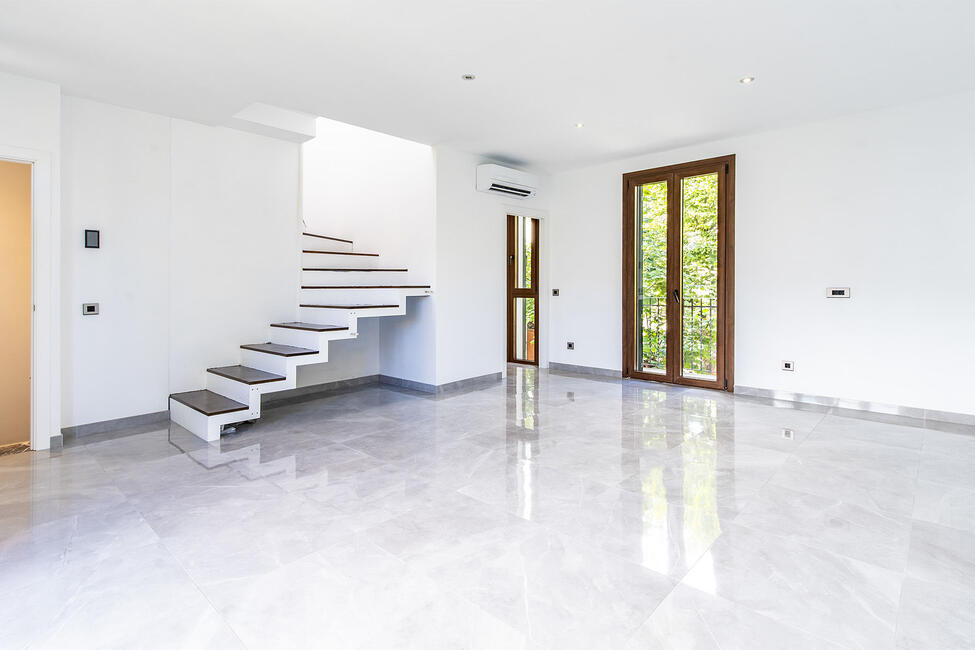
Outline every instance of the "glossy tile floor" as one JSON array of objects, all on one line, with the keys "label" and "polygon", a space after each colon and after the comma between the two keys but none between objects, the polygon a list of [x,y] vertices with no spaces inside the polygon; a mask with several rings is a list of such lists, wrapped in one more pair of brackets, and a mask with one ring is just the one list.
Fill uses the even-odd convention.
[{"label": "glossy tile floor", "polygon": [[208,446],[180,428],[131,432],[114,439],[89,438],[58,453],[27,453],[0,458],[0,648],[13,648],[725,648],[963,648],[975,643],[975,438],[960,426],[949,432],[743,398],[713,392],[558,375],[518,368],[502,384],[441,399],[376,386],[270,410],[255,426]]}]

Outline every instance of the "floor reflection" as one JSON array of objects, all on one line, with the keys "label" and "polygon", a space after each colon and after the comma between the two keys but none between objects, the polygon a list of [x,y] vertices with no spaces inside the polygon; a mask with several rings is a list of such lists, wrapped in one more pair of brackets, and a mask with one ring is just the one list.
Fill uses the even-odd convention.
[{"label": "floor reflection", "polygon": [[[160,645],[148,630],[167,630],[169,647],[302,647],[325,637],[342,647],[390,647],[405,639],[421,645],[557,648],[669,647],[726,640],[729,647],[909,647],[925,639],[969,639],[975,632],[957,605],[975,599],[968,577],[975,532],[970,466],[975,460],[975,437],[741,398],[722,393],[657,384],[566,375],[511,365],[503,383],[439,397],[375,386],[265,410],[260,421],[209,445],[177,426],[142,428],[73,440],[61,451],[0,456],[0,647],[150,647]],[[934,615],[929,602],[949,603]]]}]

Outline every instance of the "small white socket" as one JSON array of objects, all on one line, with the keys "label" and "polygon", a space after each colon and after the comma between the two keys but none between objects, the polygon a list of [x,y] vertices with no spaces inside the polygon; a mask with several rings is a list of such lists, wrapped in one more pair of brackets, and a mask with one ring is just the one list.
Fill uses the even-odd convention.
[{"label": "small white socket", "polygon": [[787,360],[782,360],[781,363],[781,370],[785,371],[789,371],[791,372],[795,370],[795,365],[793,361]]}]

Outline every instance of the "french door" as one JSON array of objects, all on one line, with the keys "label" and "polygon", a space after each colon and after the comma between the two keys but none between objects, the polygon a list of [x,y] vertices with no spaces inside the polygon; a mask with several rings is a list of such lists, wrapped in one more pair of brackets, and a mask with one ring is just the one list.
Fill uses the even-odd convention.
[{"label": "french door", "polygon": [[734,302],[733,298],[734,166],[734,155],[624,174],[623,182],[623,374],[628,377],[733,391]]},{"label": "french door", "polygon": [[507,354],[509,362],[538,365],[538,353],[539,347],[538,334],[539,284],[538,280],[539,258],[539,219],[512,215],[508,215],[507,236]]}]

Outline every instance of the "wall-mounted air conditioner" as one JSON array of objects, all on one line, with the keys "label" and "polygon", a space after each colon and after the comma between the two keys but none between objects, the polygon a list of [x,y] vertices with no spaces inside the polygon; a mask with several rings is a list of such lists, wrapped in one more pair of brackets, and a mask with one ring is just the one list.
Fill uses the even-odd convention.
[{"label": "wall-mounted air conditioner", "polygon": [[523,199],[535,196],[537,189],[537,177],[531,174],[514,169],[495,164],[482,164],[477,167],[476,174],[476,189],[479,191],[493,193],[510,197]]}]

